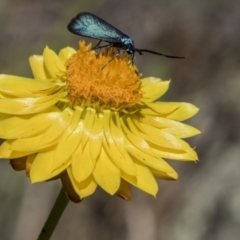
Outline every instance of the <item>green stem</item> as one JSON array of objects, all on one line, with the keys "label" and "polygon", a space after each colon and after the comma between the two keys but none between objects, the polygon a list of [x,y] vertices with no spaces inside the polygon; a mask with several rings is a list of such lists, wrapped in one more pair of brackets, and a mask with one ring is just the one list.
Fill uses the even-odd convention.
[{"label": "green stem", "polygon": [[46,222],[45,223],[37,240],[48,240],[50,239],[59,220],[61,216],[69,201],[69,200],[66,195],[64,189],[62,188],[50,213]]}]

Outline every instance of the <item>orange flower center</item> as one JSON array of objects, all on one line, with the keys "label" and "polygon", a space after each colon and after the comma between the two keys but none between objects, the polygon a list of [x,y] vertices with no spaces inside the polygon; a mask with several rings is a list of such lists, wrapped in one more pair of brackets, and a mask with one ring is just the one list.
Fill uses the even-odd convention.
[{"label": "orange flower center", "polygon": [[117,109],[128,108],[140,102],[141,94],[140,89],[141,87],[140,76],[137,72],[136,66],[132,66],[131,57],[125,52],[119,56],[115,57],[117,52],[117,48],[105,48],[102,53],[97,53],[91,49],[91,44],[86,46],[84,41],[79,41],[80,49],[70,58],[66,61],[67,73],[67,89],[70,100],[73,106],[77,105],[107,107]]}]

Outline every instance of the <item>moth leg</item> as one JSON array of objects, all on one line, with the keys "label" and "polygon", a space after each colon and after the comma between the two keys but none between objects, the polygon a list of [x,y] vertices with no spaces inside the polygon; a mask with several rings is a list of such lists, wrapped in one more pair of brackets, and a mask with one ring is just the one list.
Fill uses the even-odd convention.
[{"label": "moth leg", "polygon": [[135,54],[133,52],[132,57],[132,67],[134,64],[134,56]]},{"label": "moth leg", "polygon": [[106,44],[108,45],[99,46],[100,49],[105,47],[112,46],[112,44]]},{"label": "moth leg", "polygon": [[89,51],[100,49],[104,47],[110,46],[111,44],[104,45],[102,46],[98,46],[101,44],[102,40],[100,40],[96,46],[95,46],[90,50]]},{"label": "moth leg", "polygon": [[92,48],[92,50],[101,49],[105,47],[112,46],[112,43],[109,43],[105,45],[100,46],[100,44],[102,41],[101,39],[96,46]]},{"label": "moth leg", "polygon": [[102,41],[103,40],[100,40],[95,47],[92,48],[92,50],[94,50],[100,48],[100,46],[99,46]]},{"label": "moth leg", "polygon": [[119,48],[115,56],[106,63],[101,69],[102,70],[111,62],[117,57],[120,55],[120,50]]},{"label": "moth leg", "polygon": [[[135,53],[132,54],[132,60],[131,58],[132,62],[132,66],[134,66],[134,59]],[[139,74],[139,73],[136,69],[135,72],[138,76]]]}]

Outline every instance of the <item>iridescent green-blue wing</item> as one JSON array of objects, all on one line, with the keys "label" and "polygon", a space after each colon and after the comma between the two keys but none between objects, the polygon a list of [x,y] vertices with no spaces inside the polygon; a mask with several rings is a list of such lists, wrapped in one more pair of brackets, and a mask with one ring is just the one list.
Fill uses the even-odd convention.
[{"label": "iridescent green-blue wing", "polygon": [[76,17],[72,19],[68,25],[68,30],[74,34],[82,36],[100,40],[111,43],[120,43],[122,38],[130,38],[125,34],[123,33],[119,30],[102,19],[90,13],[83,12],[85,13],[79,13]]}]

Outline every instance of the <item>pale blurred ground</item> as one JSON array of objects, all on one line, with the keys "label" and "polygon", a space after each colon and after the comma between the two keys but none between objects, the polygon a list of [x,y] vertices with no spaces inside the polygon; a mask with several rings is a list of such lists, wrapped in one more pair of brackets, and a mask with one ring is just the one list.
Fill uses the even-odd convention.
[{"label": "pale blurred ground", "polygon": [[[170,89],[164,99],[168,101],[182,101],[191,102],[198,106],[201,110],[197,116],[189,122],[203,131],[203,134],[190,140],[192,146],[197,146],[200,160],[199,164],[189,163],[173,163],[180,175],[178,182],[167,182],[159,181],[160,189],[156,199],[137,190],[133,190],[133,200],[129,203],[117,197],[111,197],[100,190],[80,204],[69,204],[51,240],[199,240],[235,240],[240,239],[240,133],[239,125],[240,119],[240,4],[238,0],[225,1],[221,0],[206,1],[138,0],[87,1],[47,0],[36,1],[28,0],[0,0],[0,73],[12,74],[31,77],[31,72],[28,63],[28,57],[33,54],[41,54],[43,49],[47,45],[57,51],[67,45],[76,47],[79,38],[69,33],[65,28],[69,20],[79,12],[90,11],[105,19],[133,38],[137,47],[150,49],[168,54],[186,56],[185,60],[167,59],[152,55],[136,56],[136,63],[145,76],[154,76],[172,80]],[[24,173],[14,172],[6,161],[0,161],[0,240],[32,240],[36,239],[60,190],[60,182],[54,182],[31,185]]]}]

